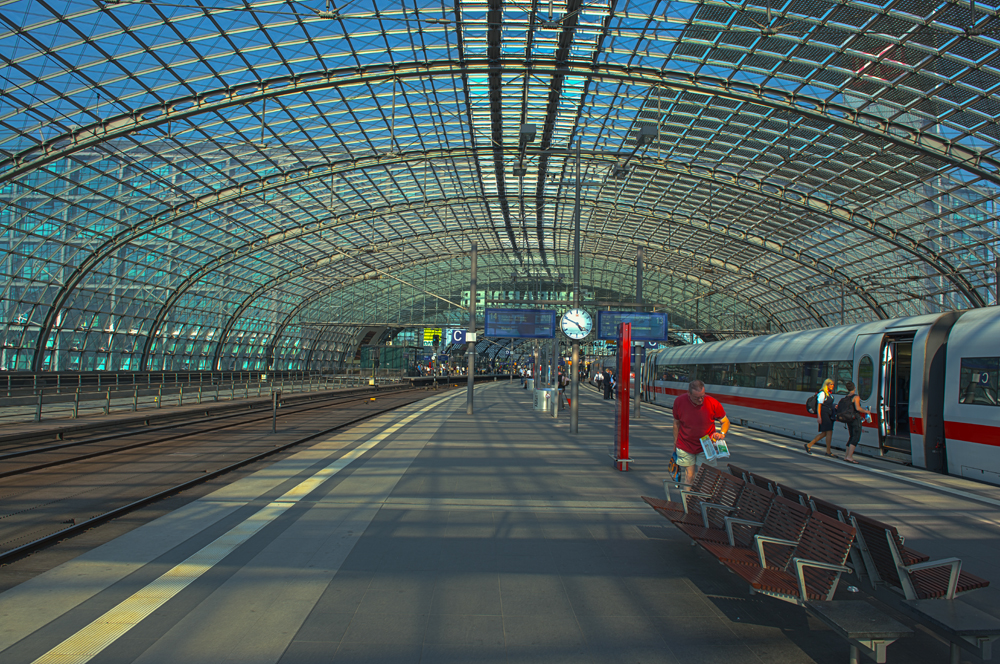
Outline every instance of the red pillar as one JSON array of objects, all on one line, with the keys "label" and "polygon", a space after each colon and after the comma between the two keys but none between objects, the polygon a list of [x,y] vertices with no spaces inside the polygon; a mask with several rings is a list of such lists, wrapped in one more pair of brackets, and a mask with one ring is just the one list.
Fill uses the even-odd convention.
[{"label": "red pillar", "polygon": [[629,457],[629,423],[631,383],[631,323],[620,323],[618,329],[617,369],[616,374],[618,394],[615,403],[615,431],[614,460],[616,468],[621,471],[628,471],[628,464],[632,461]]}]

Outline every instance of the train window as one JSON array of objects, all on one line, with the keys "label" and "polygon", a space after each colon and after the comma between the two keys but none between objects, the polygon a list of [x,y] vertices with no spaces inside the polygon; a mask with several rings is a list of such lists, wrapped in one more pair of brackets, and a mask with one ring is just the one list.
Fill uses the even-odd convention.
[{"label": "train window", "polygon": [[1000,373],[1000,358],[993,357],[991,358],[961,358],[961,365],[959,395],[959,403],[966,404],[1000,406],[998,399],[998,373]]},{"label": "train window", "polygon": [[798,386],[798,391],[811,392],[818,392],[821,388],[825,379],[831,377],[827,371],[826,363],[822,362],[806,362],[801,364],[802,369],[799,375]]},{"label": "train window", "polygon": [[772,389],[792,391],[796,391],[798,387],[798,375],[801,369],[800,363],[788,362],[770,363],[770,370],[768,374],[768,378],[767,387]]},{"label": "train window", "polygon": [[874,380],[874,365],[871,357],[865,354],[859,362],[857,385],[857,391],[858,395],[862,401],[869,399],[873,390]]},{"label": "train window", "polygon": [[723,386],[727,386],[731,385],[732,365],[726,364],[711,364],[709,365],[699,365],[699,378],[709,385]]},{"label": "train window", "polygon": [[835,394],[847,394],[846,382],[852,380],[853,371],[852,362],[848,361],[844,362],[831,362],[830,376],[835,380],[836,385],[835,390]]},{"label": "train window", "polygon": [[754,373],[755,365],[748,363],[739,363],[734,365],[733,378],[733,385],[740,387],[755,387],[754,381],[755,377]]}]

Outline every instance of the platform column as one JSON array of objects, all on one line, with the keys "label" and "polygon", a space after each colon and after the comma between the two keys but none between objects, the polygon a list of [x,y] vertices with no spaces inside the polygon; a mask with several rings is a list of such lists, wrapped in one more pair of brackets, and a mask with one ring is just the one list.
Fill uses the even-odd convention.
[{"label": "platform column", "polygon": [[[473,240],[470,253],[471,263],[470,294],[469,309],[469,319],[468,330],[470,337],[474,337],[476,330],[477,271],[477,243]],[[468,365],[467,390],[467,414],[472,415],[474,411],[474,385],[476,341],[470,340],[467,345]]]}]

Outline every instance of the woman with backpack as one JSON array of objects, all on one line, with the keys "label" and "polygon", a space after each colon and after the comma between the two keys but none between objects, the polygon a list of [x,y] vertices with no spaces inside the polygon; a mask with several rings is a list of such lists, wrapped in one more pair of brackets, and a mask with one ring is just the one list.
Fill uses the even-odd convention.
[{"label": "woman with backpack", "polygon": [[[846,448],[845,461],[855,464],[860,463],[853,458],[854,452],[860,441],[862,433],[862,415],[871,415],[871,411],[864,408],[860,405],[860,399],[855,390],[856,388],[855,383],[846,380],[845,385],[848,391],[848,395],[843,399],[849,399],[850,410],[853,411],[854,417],[847,420],[847,424],[849,432],[849,439]],[[841,410],[838,404],[838,411]]]},{"label": "woman with backpack", "polygon": [[832,452],[831,446],[834,424],[834,408],[833,393],[835,384],[833,380],[828,378],[824,381],[822,390],[817,395],[817,400],[816,414],[819,427],[819,434],[803,447],[808,454],[812,454],[811,447],[825,436],[826,450],[826,456],[837,458]]}]

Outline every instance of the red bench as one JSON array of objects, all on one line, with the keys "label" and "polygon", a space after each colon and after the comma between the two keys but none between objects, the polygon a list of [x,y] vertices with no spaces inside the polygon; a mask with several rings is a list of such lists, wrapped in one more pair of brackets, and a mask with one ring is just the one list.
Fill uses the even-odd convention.
[{"label": "red bench", "polygon": [[[731,535],[728,542],[723,544],[706,540],[698,541],[699,545],[721,561],[728,561],[752,565],[758,565],[767,560],[762,566],[771,566],[781,569],[786,565],[791,555],[788,544],[795,546],[808,520],[810,512],[807,508],[775,495],[763,520],[758,522],[733,518],[726,518],[727,533]],[[750,547],[737,546],[733,528],[737,525],[744,525],[759,528],[752,538]]]},{"label": "red bench", "polygon": [[744,483],[742,491],[733,507],[704,502],[700,504],[702,523],[697,525],[685,523],[674,523],[697,544],[699,540],[749,548],[753,543],[753,537],[758,527],[747,524],[763,522],[774,498],[774,494],[748,483]]},{"label": "red bench", "polygon": [[960,558],[952,558],[930,561],[928,556],[905,546],[897,528],[853,512],[851,519],[858,531],[858,538],[869,577],[874,585],[883,583],[903,593],[907,600],[946,598],[953,599],[957,595],[988,586],[989,581],[962,571]]},{"label": "red bench", "polygon": [[[721,560],[727,567],[749,583],[752,591],[804,606],[808,601],[831,601],[842,573],[852,571],[845,564],[855,533],[854,528],[821,514],[812,512],[797,542],[789,540],[779,542],[791,550],[780,558],[788,561],[779,567],[775,558],[766,560],[761,535],[755,537],[760,558],[758,564],[749,564],[744,561]],[[779,541],[775,538],[770,541],[776,545]]]}]

